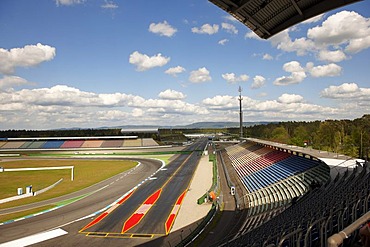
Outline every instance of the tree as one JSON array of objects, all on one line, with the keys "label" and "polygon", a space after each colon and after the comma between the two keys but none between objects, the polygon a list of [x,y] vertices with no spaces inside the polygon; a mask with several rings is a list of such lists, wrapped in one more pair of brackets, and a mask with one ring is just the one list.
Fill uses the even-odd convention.
[{"label": "tree", "polygon": [[274,129],[271,134],[272,134],[272,140],[276,142],[285,143],[289,143],[290,138],[288,132],[283,126],[279,126]]},{"label": "tree", "polygon": [[291,144],[298,146],[304,146],[305,141],[306,142],[310,143],[311,142],[310,137],[308,133],[306,128],[302,125],[300,125],[294,129],[293,136],[291,139]]}]

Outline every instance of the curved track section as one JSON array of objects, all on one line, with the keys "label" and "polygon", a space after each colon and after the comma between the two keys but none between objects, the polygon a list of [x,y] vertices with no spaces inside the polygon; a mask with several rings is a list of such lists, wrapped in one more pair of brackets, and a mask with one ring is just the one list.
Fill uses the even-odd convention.
[{"label": "curved track section", "polygon": [[0,242],[4,242],[53,229],[62,229],[68,233],[52,239],[37,244],[37,246],[73,246],[77,243],[92,246],[100,246],[104,245],[115,246],[131,246],[141,244],[160,236],[166,236],[169,232],[175,219],[178,209],[190,183],[194,172],[199,162],[202,152],[207,144],[207,139],[202,139],[185,149],[189,153],[180,155],[168,165],[160,170],[153,176],[148,179],[161,165],[159,161],[147,160],[138,160],[143,164],[128,176],[123,177],[119,175],[107,182],[112,184],[88,197],[50,213],[0,227]]},{"label": "curved track section", "polygon": [[[61,201],[68,198],[73,198],[91,193],[91,195],[59,209],[48,213],[13,223],[0,226],[0,244],[6,242],[55,228],[62,226],[83,218],[89,215],[92,215],[115,202],[119,198],[128,191],[129,191],[139,183],[149,177],[159,169],[162,165],[161,161],[146,159],[135,159],[142,164],[137,167],[128,174],[128,172],[124,172],[102,182],[78,192],[62,197],[32,205],[27,205],[18,209],[21,210],[25,210],[27,206],[30,207],[38,207],[42,204],[49,204],[57,201]],[[5,214],[5,210],[0,212]]]}]

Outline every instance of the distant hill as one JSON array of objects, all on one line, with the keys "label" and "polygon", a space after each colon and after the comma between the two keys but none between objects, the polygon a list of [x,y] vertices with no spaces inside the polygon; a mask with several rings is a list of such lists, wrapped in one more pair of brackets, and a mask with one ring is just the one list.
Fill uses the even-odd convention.
[{"label": "distant hill", "polygon": [[[191,124],[185,125],[166,126],[150,125],[130,125],[114,126],[110,126],[112,127],[105,126],[94,128],[81,128],[77,127],[67,128],[54,129],[57,130],[74,130],[95,129],[154,129],[158,128],[163,129],[171,129],[169,128],[178,129],[205,129],[210,128],[208,129],[216,128],[214,129],[221,128],[219,129],[226,128],[238,128],[239,126],[239,122],[196,122]],[[272,122],[267,122],[261,121],[263,122],[243,122],[243,127],[247,127],[255,125],[265,125],[270,123]]]},{"label": "distant hill", "polygon": [[[198,122],[187,125],[181,126],[176,126],[174,127],[189,128],[230,128],[234,127],[238,128],[239,126],[239,122]],[[264,125],[270,123],[268,122],[243,122],[243,126],[248,127],[248,126],[259,125]]]},{"label": "distant hill", "polygon": [[[218,128],[235,128],[239,127],[239,122],[197,122],[192,124],[184,125],[166,126],[144,125],[128,125],[112,127],[100,127],[105,129],[108,128],[113,128],[132,129],[151,129],[155,128],[170,129],[170,128],[179,129],[183,128],[186,129],[197,129]],[[246,127],[256,125],[265,125],[271,122],[244,122],[242,125]]]}]

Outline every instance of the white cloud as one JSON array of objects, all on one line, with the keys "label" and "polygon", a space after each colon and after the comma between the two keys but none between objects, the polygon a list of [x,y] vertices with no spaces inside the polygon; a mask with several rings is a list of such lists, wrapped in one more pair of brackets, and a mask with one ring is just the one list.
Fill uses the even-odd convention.
[{"label": "white cloud", "polygon": [[227,39],[223,39],[217,42],[219,43],[217,44],[224,45],[230,40]]},{"label": "white cloud", "polygon": [[196,105],[187,103],[181,100],[171,99],[172,100],[164,99],[147,99],[139,105],[138,105],[134,107],[145,109],[151,109],[151,112],[157,112],[168,114],[186,115],[193,114],[206,114],[208,110],[204,108]]},{"label": "white cloud", "polygon": [[12,88],[18,86],[24,85],[28,85],[32,84],[25,79],[17,76],[4,76],[4,77],[0,79],[0,89]]},{"label": "white cloud", "polygon": [[13,74],[16,67],[30,67],[35,66],[43,62],[52,60],[56,54],[56,49],[53,47],[39,43],[36,45],[27,45],[22,48],[15,48],[8,50],[0,48],[0,73],[5,74]]},{"label": "white cloud", "polygon": [[263,76],[257,75],[253,78],[253,82],[251,86],[252,89],[256,89],[260,88],[265,84],[266,80]]},{"label": "white cloud", "polygon": [[289,76],[283,76],[276,79],[272,84],[281,86],[279,85],[285,86],[283,85],[297,84],[301,82],[306,78],[306,74],[303,72],[294,72]]},{"label": "white cloud", "polygon": [[[313,54],[319,61],[338,62],[351,58],[349,54],[359,52],[370,47],[370,19],[362,16],[354,11],[342,11],[328,17],[322,24],[309,29],[308,29],[306,37],[291,38],[289,33],[295,30],[295,28],[289,28],[275,35],[269,39],[273,47],[274,47],[285,52],[293,52],[300,56],[309,55]],[[305,24],[309,23],[311,24],[322,20],[325,15],[320,15],[302,23]],[[245,38],[251,38],[261,40],[254,32],[248,32],[245,36]]]},{"label": "white cloud", "polygon": [[193,71],[191,71],[189,79],[189,81],[195,83],[199,83],[208,81],[212,81],[211,80],[210,72],[204,67],[202,67],[197,70]]},{"label": "white cloud", "polygon": [[[290,95],[289,94],[280,96],[279,100],[282,102],[275,100],[259,101],[243,96],[243,103],[244,119],[248,118],[251,119],[273,120],[274,119],[278,120],[285,119],[311,119],[315,120],[324,118],[321,116],[326,116],[326,117],[338,114],[338,110],[334,108],[324,107],[318,105],[302,103],[303,99],[298,95]],[[202,101],[203,104],[209,108],[211,114],[218,115],[216,118],[220,119],[220,111],[222,111],[222,115],[234,119],[238,119],[238,101],[237,97],[226,95],[218,95],[211,98],[207,98]]]},{"label": "white cloud", "polygon": [[[57,85],[51,88],[25,89],[18,91],[14,90],[4,91],[0,91],[0,105],[1,117],[0,121],[2,128],[7,128],[24,125],[26,121],[28,128],[43,128],[70,127],[76,126],[85,127],[89,127],[83,124],[93,124],[90,127],[105,126],[112,123],[121,124],[131,124],[136,121],[138,123],[152,121],[155,123],[170,124],[170,118],[178,124],[183,121],[182,115],[195,116],[205,115],[209,113],[205,107],[188,103],[181,100],[187,96],[179,92],[170,89],[160,93],[160,99],[146,99],[138,96],[119,93],[99,94],[91,92],[82,91],[76,88],[70,87],[63,85]],[[4,123],[1,119],[7,120]],[[166,116],[165,121],[162,117]]]},{"label": "white cloud", "polygon": [[234,34],[238,34],[238,30],[237,29],[234,25],[228,23],[224,23],[224,21],[221,25],[222,29],[225,29],[226,31],[226,32]]},{"label": "white cloud", "polygon": [[161,36],[172,37],[177,31],[177,29],[173,27],[166,21],[162,22],[156,23],[151,23],[149,27],[149,31],[153,33],[158,34]]},{"label": "white cloud", "polygon": [[332,63],[324,65],[316,66],[311,62],[307,63],[305,68],[302,67],[299,62],[295,61],[289,62],[283,65],[283,70],[292,74],[289,76],[283,76],[276,79],[273,83],[275,85],[284,85],[297,84],[303,81],[307,76],[306,71],[313,77],[327,77],[340,76],[342,69],[339,65]]},{"label": "white cloud", "polygon": [[289,76],[283,76],[276,79],[273,83],[275,85],[284,85],[297,84],[301,82],[306,78],[306,74],[304,70],[299,63],[300,62],[295,61],[291,61],[292,62],[285,63],[283,66],[283,68],[286,72],[290,72],[292,74]]},{"label": "white cloud", "polygon": [[143,71],[156,67],[161,67],[168,63],[171,59],[169,57],[165,57],[160,53],[154,56],[150,57],[148,55],[139,53],[140,52],[136,51],[131,54],[130,55],[129,59],[129,63],[135,65],[137,70],[139,71]]},{"label": "white cloud", "polygon": [[159,93],[158,97],[162,99],[173,100],[181,100],[186,98],[186,95],[181,92],[176,91],[174,90],[168,89]]},{"label": "white cloud", "polygon": [[287,72],[292,72],[290,73],[297,72],[304,72],[304,69],[303,69],[298,61],[293,61],[286,63],[283,65],[283,69]]},{"label": "white cloud", "polygon": [[238,20],[231,15],[225,15],[227,16],[223,16],[223,18],[229,21],[234,22],[238,22]]},{"label": "white cloud", "polygon": [[312,77],[328,77],[338,76],[341,74],[342,68],[339,66],[333,63],[325,65],[313,67],[313,63],[308,63],[306,67],[307,67],[308,70]]},{"label": "white cloud", "polygon": [[340,62],[346,59],[347,58],[346,54],[342,51],[340,50],[332,51],[324,50],[320,50],[318,54],[318,59],[322,61],[335,62]]},{"label": "white cloud", "polygon": [[74,5],[77,4],[81,4],[85,2],[85,0],[57,0],[55,1],[57,6],[63,5],[68,6]]},{"label": "white cloud", "polygon": [[292,94],[286,94],[286,93],[282,95],[278,98],[278,102],[286,104],[297,103],[302,103],[303,99],[304,98],[300,95]]},{"label": "white cloud", "polygon": [[352,53],[357,53],[361,51],[370,47],[370,34],[365,37],[354,39],[350,40],[348,45],[345,49],[347,52]]},{"label": "white cloud", "polygon": [[228,83],[233,84],[237,82],[246,82],[249,78],[249,76],[245,74],[241,74],[240,76],[237,76],[233,73],[225,73],[227,74],[222,74],[223,79],[225,79]]},{"label": "white cloud", "polygon": [[211,35],[217,33],[219,29],[219,25],[215,24],[211,25],[209,24],[205,24],[200,27],[201,28],[195,27],[194,27],[190,30],[194,33],[201,34],[207,34]]},{"label": "white cloud", "polygon": [[181,66],[175,66],[177,67],[172,67],[166,70],[165,73],[176,77],[177,75],[177,74],[181,73],[185,71],[185,70],[186,69]]},{"label": "white cloud", "polygon": [[273,58],[270,54],[266,53],[265,53],[262,58],[264,60],[273,60]]},{"label": "white cloud", "polygon": [[322,20],[324,16],[324,14],[320,14],[320,15],[315,16],[302,22],[302,24],[309,24],[318,22]]},{"label": "white cloud", "polygon": [[306,55],[308,51],[313,51],[317,49],[315,43],[311,40],[304,37],[295,39],[294,41],[290,38],[289,33],[290,28],[283,31],[270,38],[270,40],[273,46],[274,46],[278,49],[288,52],[296,52],[297,55],[300,56]]},{"label": "white cloud", "polygon": [[356,53],[362,50],[370,47],[370,19],[364,17],[357,13],[353,11],[341,11],[329,17],[323,22],[321,26],[317,26],[308,30],[307,36],[314,41],[319,44],[338,46],[344,44],[346,52]]},{"label": "white cloud", "polygon": [[238,106],[238,102],[237,97],[233,96],[225,95],[218,95],[212,98],[207,98],[202,101],[203,104],[211,108],[216,109],[230,109],[235,108],[235,110]]},{"label": "white cloud", "polygon": [[[124,124],[138,124],[143,123],[159,125],[174,125],[202,121],[238,121],[238,96],[222,95],[217,95],[213,97],[205,98],[198,103],[193,104],[184,101],[185,95],[180,92],[168,89],[158,94],[158,98],[148,99],[135,95],[120,93],[112,93],[100,94],[92,92],[83,91],[79,89],[63,85],[57,85],[50,88],[43,88],[0,91],[0,125],[2,129],[16,128],[45,129],[67,127],[81,127],[116,126]],[[338,86],[332,86],[322,91],[322,97],[344,99],[339,108],[335,108],[305,103],[302,96],[293,94],[284,94],[275,100],[255,100],[243,95],[243,107],[245,119],[280,121],[292,119],[301,120],[315,120],[328,118],[351,117],[357,117],[369,111],[370,101],[370,88],[361,88],[352,82]]]},{"label": "white cloud", "polygon": [[342,11],[328,17],[322,24],[321,26],[317,26],[312,28],[307,31],[307,36],[311,39],[318,43],[327,44],[334,44],[339,45],[347,42],[351,39],[361,38],[364,34],[368,35],[369,21],[357,13],[353,11]]},{"label": "white cloud", "polygon": [[129,101],[133,100],[132,96],[118,93],[114,94],[98,94],[87,92],[80,91],[79,89],[62,85],[57,85],[51,88],[27,89],[23,89],[19,91],[13,91],[10,93],[6,92],[2,93],[0,99],[0,103],[5,103],[9,102],[18,103],[23,103],[31,106],[35,105],[46,106],[106,106],[124,105]]},{"label": "white cloud", "polygon": [[330,86],[322,91],[321,91],[320,95],[325,98],[342,99],[349,99],[357,101],[362,100],[370,101],[370,88],[361,88],[355,83],[344,83],[338,86]]},{"label": "white cloud", "polygon": [[105,3],[101,5],[101,8],[106,9],[117,9],[119,6],[115,3],[112,1],[105,0]]},{"label": "white cloud", "polygon": [[132,111],[132,116],[135,117],[140,117],[144,115],[144,110],[139,108],[134,108]]},{"label": "white cloud", "polygon": [[246,33],[244,37],[246,38],[259,40],[263,41],[265,40],[261,38],[256,34],[252,31],[250,31]]}]

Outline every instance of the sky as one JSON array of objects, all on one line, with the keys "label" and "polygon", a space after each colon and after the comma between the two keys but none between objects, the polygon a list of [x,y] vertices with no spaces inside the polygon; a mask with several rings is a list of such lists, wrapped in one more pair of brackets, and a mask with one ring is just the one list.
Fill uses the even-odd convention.
[{"label": "sky", "polygon": [[326,13],[294,26],[266,40],[260,39],[245,26],[207,0],[121,0],[1,0],[0,5],[0,129],[22,129],[37,130],[63,128],[91,128],[136,125],[176,126],[198,122],[239,121],[238,88],[242,88],[244,122],[265,121],[308,121],[332,119],[354,119],[370,113],[370,1],[358,2]]}]

